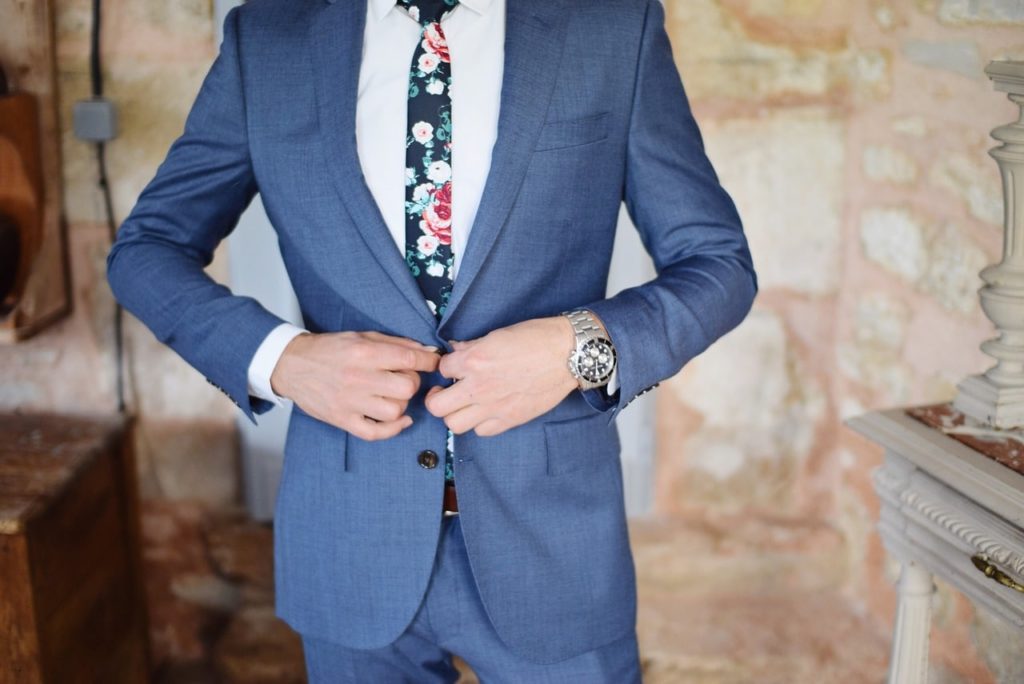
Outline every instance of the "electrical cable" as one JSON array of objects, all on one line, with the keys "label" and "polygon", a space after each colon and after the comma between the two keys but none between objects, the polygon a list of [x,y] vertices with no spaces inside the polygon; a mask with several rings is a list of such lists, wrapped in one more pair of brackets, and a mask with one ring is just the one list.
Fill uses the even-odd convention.
[{"label": "electrical cable", "polygon": [[103,93],[102,59],[100,45],[102,11],[101,0],[94,0],[92,7],[92,27],[90,41],[90,55],[89,59],[92,93],[93,97],[102,97]]},{"label": "electrical cable", "polygon": [[[101,0],[93,0],[92,9],[92,21],[89,64],[92,96],[97,99],[103,96],[102,56],[100,46],[102,10]],[[115,348],[117,407],[118,413],[124,413],[126,409],[124,383],[124,357],[123,308],[115,298],[114,326],[114,344]],[[107,170],[105,141],[97,141],[95,147],[99,175],[98,184],[102,194],[108,229],[108,236],[112,246],[116,238],[117,227],[115,217],[111,190]]]}]

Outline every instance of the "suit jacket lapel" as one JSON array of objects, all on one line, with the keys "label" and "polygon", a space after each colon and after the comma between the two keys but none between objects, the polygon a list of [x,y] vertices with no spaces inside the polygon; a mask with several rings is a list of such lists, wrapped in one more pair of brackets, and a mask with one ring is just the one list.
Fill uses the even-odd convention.
[{"label": "suit jacket lapel", "polygon": [[[561,0],[507,0],[507,13],[503,77],[500,100],[498,129],[488,176],[446,311],[439,323],[439,328],[447,323],[481,268],[512,208],[541,128],[557,76],[568,13]],[[457,99],[453,104],[453,115],[456,121],[458,103]],[[457,127],[453,132],[453,139],[458,140]],[[457,155],[453,163],[457,170]]]},{"label": "suit jacket lapel", "polygon": [[393,283],[432,328],[445,325],[482,266],[512,208],[543,121],[556,78],[568,15],[560,0],[507,0],[503,80],[500,99],[498,130],[490,168],[477,213],[444,316],[438,324],[395,243],[363,177],[359,163],[355,135],[356,98],[368,1],[364,0],[327,0],[310,27],[316,74],[320,128],[337,192],[363,239]]},{"label": "suit jacket lapel", "polygon": [[358,156],[355,132],[356,101],[367,8],[367,0],[328,0],[314,16],[311,26],[311,43],[315,65],[320,130],[335,187],[351,218],[367,246],[394,284],[431,328],[436,328],[437,320],[427,305],[421,291],[395,242],[363,176]]}]

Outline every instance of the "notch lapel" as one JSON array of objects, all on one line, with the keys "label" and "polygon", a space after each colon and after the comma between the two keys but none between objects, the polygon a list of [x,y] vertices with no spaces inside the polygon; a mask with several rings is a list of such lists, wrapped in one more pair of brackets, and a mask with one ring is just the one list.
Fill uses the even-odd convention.
[{"label": "notch lapel", "polygon": [[356,123],[356,102],[368,0],[329,0],[314,14],[310,30],[311,44],[315,66],[319,129],[337,193],[365,243],[391,281],[433,330],[438,321],[427,305],[422,293],[394,240],[366,182],[359,162],[355,131]]},{"label": "notch lapel", "polygon": [[358,158],[355,130],[356,101],[368,0],[328,0],[314,16],[309,30],[315,67],[319,126],[336,190],[364,241],[390,279],[425,321],[438,330],[447,323],[481,268],[509,214],[524,177],[556,81],[568,16],[561,0],[506,0],[506,32],[498,126],[491,164],[475,219],[445,313],[439,322],[431,312],[414,277],[397,248],[363,176]]},{"label": "notch lapel", "polygon": [[[492,153],[492,162],[462,260],[454,281],[449,303],[438,325],[439,329],[447,323],[480,270],[500,231],[506,222],[526,172],[557,78],[569,10],[563,7],[563,0],[507,0],[505,49],[497,134]],[[458,100],[452,103],[457,121]],[[454,139],[459,137],[456,127]]]}]

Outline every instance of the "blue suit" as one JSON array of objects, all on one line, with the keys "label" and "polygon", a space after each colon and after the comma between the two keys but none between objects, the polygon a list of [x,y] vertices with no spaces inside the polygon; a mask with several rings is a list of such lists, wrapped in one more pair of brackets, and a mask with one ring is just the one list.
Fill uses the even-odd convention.
[{"label": "blue suit", "polygon": [[[224,42],[178,138],[122,227],[108,258],[108,278],[118,300],[253,419],[273,404],[247,394],[247,367],[260,342],[281,320],[250,298],[235,296],[202,270],[256,192],[260,192],[301,307],[304,325],[313,332],[376,330],[449,349],[448,339],[474,339],[502,326],[583,306],[602,319],[618,351],[620,390],[607,402],[598,391],[573,392],[547,414],[497,436],[456,435],[454,451],[462,533],[481,597],[494,627],[511,649],[538,663],[560,660],[614,640],[635,627],[635,578],[627,531],[615,416],[635,397],[674,373],[746,317],[758,283],[738,213],[710,164],[673,60],[659,0],[508,0],[505,59],[498,135],[482,199],[448,308],[440,322],[433,317],[393,240],[361,174],[353,130],[366,0],[254,0],[227,15]],[[278,614],[300,633],[356,648],[381,647],[397,637],[413,618],[429,580],[441,523],[443,469],[418,466],[420,451],[445,452],[446,425],[426,411],[422,399],[428,387],[449,382],[437,374],[425,374],[420,392],[408,405],[414,424],[393,439],[369,443],[293,408],[275,517],[275,561]],[[654,280],[604,298],[618,212],[623,199],[657,270]]]}]

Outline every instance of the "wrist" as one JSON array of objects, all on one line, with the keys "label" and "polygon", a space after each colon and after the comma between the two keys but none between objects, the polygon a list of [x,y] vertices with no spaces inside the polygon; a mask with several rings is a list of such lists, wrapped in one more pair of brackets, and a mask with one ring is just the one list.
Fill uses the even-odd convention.
[{"label": "wrist", "polygon": [[272,372],[270,379],[271,389],[280,396],[291,399],[288,379],[292,362],[301,353],[308,341],[306,338],[312,338],[314,333],[302,332],[289,341],[282,352]]},{"label": "wrist", "polygon": [[576,336],[571,323],[567,317],[562,315],[552,317],[555,330],[555,347],[558,351],[557,355],[557,366],[561,377],[570,391],[579,387],[579,380],[572,374],[567,362],[576,346]]},{"label": "wrist", "polygon": [[563,315],[559,315],[551,318],[557,330],[557,346],[562,354],[563,358],[568,358],[568,355],[575,349],[576,343],[576,335],[571,323],[567,317]]}]

